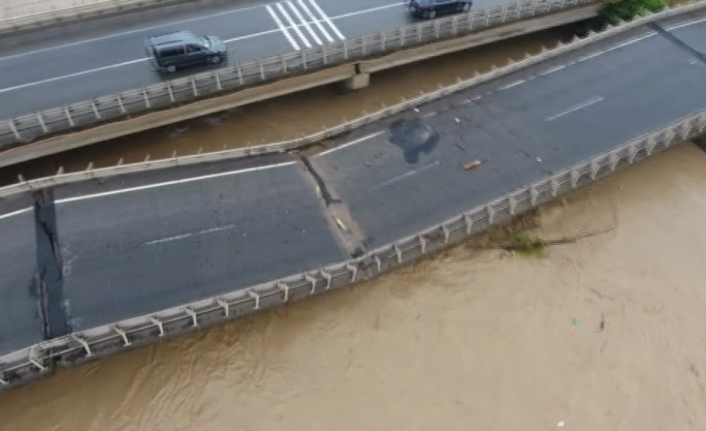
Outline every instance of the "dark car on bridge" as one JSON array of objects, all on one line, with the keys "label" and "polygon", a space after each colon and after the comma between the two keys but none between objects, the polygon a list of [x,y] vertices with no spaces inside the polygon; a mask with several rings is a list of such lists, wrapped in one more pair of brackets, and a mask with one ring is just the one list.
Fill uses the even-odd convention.
[{"label": "dark car on bridge", "polygon": [[146,41],[145,46],[152,64],[158,71],[172,73],[184,67],[208,64],[219,64],[227,59],[227,49],[225,43],[213,36],[197,35],[187,31],[178,31],[151,37]]},{"label": "dark car on bridge", "polygon": [[451,0],[411,0],[409,4],[409,9],[413,16],[428,19],[432,19],[440,15],[455,13],[466,12],[470,11],[472,5],[472,1]]}]

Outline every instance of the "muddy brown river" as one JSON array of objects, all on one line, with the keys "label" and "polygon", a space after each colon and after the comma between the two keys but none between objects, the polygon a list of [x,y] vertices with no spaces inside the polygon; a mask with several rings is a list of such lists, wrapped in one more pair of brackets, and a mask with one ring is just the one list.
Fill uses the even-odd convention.
[{"label": "muddy brown river", "polygon": [[[0,430],[7,431],[342,430],[486,430],[658,431],[706,430],[706,206],[706,153],[688,142],[552,204],[524,222],[524,227],[545,240],[566,239],[566,244],[548,247],[537,255],[527,256],[492,248],[503,235],[496,232],[379,279],[254,317],[58,373],[52,377],[0,397]],[[341,114],[395,98],[436,81],[447,82],[481,64],[480,57],[467,54],[406,69],[375,78],[376,85],[359,94],[342,96],[325,89],[263,104],[226,117],[218,128],[194,121],[179,133],[176,128],[134,138],[131,158],[143,149],[156,153],[178,141],[186,150],[206,141],[274,139],[295,131],[313,131],[319,123],[332,124]]]}]

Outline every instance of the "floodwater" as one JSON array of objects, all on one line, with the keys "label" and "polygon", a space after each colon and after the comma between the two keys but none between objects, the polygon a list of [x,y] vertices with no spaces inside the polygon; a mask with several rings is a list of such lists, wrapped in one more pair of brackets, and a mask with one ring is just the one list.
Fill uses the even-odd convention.
[{"label": "floodwater", "polygon": [[684,144],[543,209],[534,219],[534,232],[546,240],[587,237],[565,245],[548,247],[539,256],[524,256],[500,250],[483,250],[481,239],[372,282],[335,292],[282,309],[77,368],[0,397],[0,422],[3,431],[50,430],[54,431],[291,430],[547,430],[706,430],[706,265],[702,264],[706,251],[706,153],[691,144]]},{"label": "floodwater", "polygon": [[[706,267],[703,263],[706,250],[706,153],[691,144],[683,144],[547,207],[515,226],[547,240],[567,239],[567,244],[548,247],[538,255],[526,256],[497,249],[507,235],[501,229],[418,264],[370,282],[247,319],[59,373],[52,377],[0,397],[0,431],[17,431],[332,430],[554,430],[705,430],[706,422]],[[421,66],[397,71],[386,83],[354,95],[335,97],[323,90],[263,104],[227,118],[222,127],[253,137],[259,130],[268,141],[293,130],[312,130],[346,110],[379,103],[397,81],[407,80],[406,92],[464,73],[462,62],[428,75]],[[199,141],[232,139],[229,133],[208,129]],[[154,138],[176,142],[190,131]]]}]

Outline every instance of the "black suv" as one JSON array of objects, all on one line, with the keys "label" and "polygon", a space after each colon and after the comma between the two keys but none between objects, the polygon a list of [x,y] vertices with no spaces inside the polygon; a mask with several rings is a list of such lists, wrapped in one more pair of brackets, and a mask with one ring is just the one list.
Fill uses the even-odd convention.
[{"label": "black suv", "polygon": [[452,0],[411,0],[409,4],[409,9],[413,16],[430,19],[432,19],[439,15],[454,13],[465,12],[471,11],[472,1]]},{"label": "black suv", "polygon": [[145,43],[145,47],[151,60],[152,65],[159,71],[172,73],[183,67],[206,64],[219,64],[227,59],[227,49],[225,44],[219,39],[213,36],[197,35],[187,31],[178,31],[151,37]]}]

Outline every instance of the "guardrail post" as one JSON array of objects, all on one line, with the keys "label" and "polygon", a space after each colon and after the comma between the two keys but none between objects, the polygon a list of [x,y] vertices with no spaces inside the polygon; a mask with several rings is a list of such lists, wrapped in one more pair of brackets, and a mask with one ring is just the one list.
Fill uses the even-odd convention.
[{"label": "guardrail post", "polygon": [[116,97],[118,103],[121,111],[123,114],[127,113],[124,104],[122,100],[122,95],[120,94],[119,93]]},{"label": "guardrail post", "polygon": [[435,38],[439,38],[440,30],[440,23],[439,21],[435,21],[433,22],[434,28],[434,34]]},{"label": "guardrail post", "polygon": [[636,148],[635,144],[631,144],[628,149],[629,161],[629,162],[631,165],[634,161],[638,152],[637,148]]},{"label": "guardrail post", "polygon": [[580,176],[576,170],[577,169],[571,169],[570,173],[571,183],[571,187],[574,188],[575,188],[577,184],[580,177]]},{"label": "guardrail post", "polygon": [[301,59],[303,70],[308,70],[307,61],[306,50],[301,50]]},{"label": "guardrail post", "polygon": [[558,190],[560,186],[558,182],[555,178],[552,178],[551,181],[551,191],[552,197],[556,197],[557,195]]},{"label": "guardrail post", "polygon": [[399,47],[403,47],[405,42],[406,32],[406,27],[403,26],[398,29],[399,33],[400,40]]},{"label": "guardrail post", "polygon": [[464,221],[466,225],[466,232],[469,236],[472,232],[473,225],[474,221],[472,217],[468,214],[464,212]]},{"label": "guardrail post", "polygon": [[68,121],[70,126],[73,127],[75,126],[75,123],[73,119],[70,114],[68,106],[64,106],[64,112],[66,117]]},{"label": "guardrail post", "polygon": [[452,29],[451,33],[455,36],[457,33],[457,28],[459,17],[459,15],[454,15],[452,21]]},{"label": "guardrail post", "polygon": [[473,26],[475,15],[475,13],[471,13],[468,28],[468,30],[471,31],[473,30]]},{"label": "guardrail post", "polygon": [[539,193],[534,186],[531,186],[529,190],[530,194],[530,198],[531,206],[533,207],[536,205],[539,194]]},{"label": "guardrail post", "polygon": [[422,234],[418,235],[418,240],[419,240],[422,252],[424,254],[426,253],[426,249],[427,241]]},{"label": "guardrail post", "polygon": [[616,169],[616,167],[620,160],[621,159],[614,154],[616,153],[611,153],[609,156],[610,170],[612,171]]},{"label": "guardrail post", "polygon": [[254,299],[255,303],[254,308],[256,310],[260,308],[260,295],[256,292],[252,290],[249,290],[248,292],[248,296],[253,299]]},{"label": "guardrail post", "polygon": [[487,205],[489,206],[486,206],[486,212],[488,216],[489,224],[493,224],[496,211],[495,210],[491,205]]},{"label": "guardrail post", "polygon": [[366,37],[364,36],[362,36],[361,39],[362,44],[361,45],[362,54],[363,56],[366,55]]},{"label": "guardrail post", "polygon": [[303,277],[305,277],[305,280],[311,284],[310,294],[313,294],[315,291],[317,280],[312,276],[308,274],[307,274]]},{"label": "guardrail post", "polygon": [[75,334],[74,333],[71,337],[73,340],[77,342],[83,347],[87,354],[87,357],[91,357],[93,354],[87,341],[82,337]]},{"label": "guardrail post", "polygon": [[220,299],[216,299],[216,303],[224,309],[224,313],[226,318],[229,317],[230,313],[230,304],[224,300],[219,298]]},{"label": "guardrail post", "polygon": [[152,323],[158,327],[159,331],[159,336],[161,337],[165,336],[165,333],[163,323],[160,319],[154,316],[151,316],[150,319]]},{"label": "guardrail post", "polygon": [[148,96],[147,91],[144,87],[141,92],[142,93],[144,102],[147,109],[151,108],[151,104]]},{"label": "guardrail post", "polygon": [[329,290],[331,286],[332,279],[332,275],[329,273],[323,270],[320,271],[320,272],[322,276],[326,281],[327,283],[325,289],[325,290]]},{"label": "guardrail post", "polygon": [[113,325],[113,330],[121,336],[124,342],[124,346],[130,346],[131,344],[126,332],[122,329],[116,325]]},{"label": "guardrail post", "polygon": [[0,374],[0,385],[7,385],[9,384],[7,380],[4,379],[4,376],[1,372]]},{"label": "guardrail post", "polygon": [[381,267],[382,263],[380,258],[376,253],[373,257],[376,263],[377,269],[380,274],[381,271]]},{"label": "guardrail post", "polygon": [[[222,91],[222,85],[220,77],[220,72],[216,72],[215,74],[215,78],[217,91]],[[286,67],[286,62],[285,64],[285,69]]]},{"label": "guardrail post", "polygon": [[342,43],[343,45],[343,52],[344,60],[347,60],[349,55],[348,43],[347,39],[343,39]]},{"label": "guardrail post", "polygon": [[169,96],[171,103],[175,103],[175,98],[171,82],[168,82],[167,84],[167,88]]},{"label": "guardrail post", "polygon": [[485,26],[489,26],[488,25],[490,17],[490,10],[488,9],[486,9],[485,18]]},{"label": "guardrail post", "polygon": [[198,92],[196,84],[195,77],[191,77],[190,81],[191,83],[192,88],[192,92],[195,97],[198,96]]},{"label": "guardrail post", "polygon": [[596,161],[594,160],[592,160],[590,164],[591,174],[591,179],[594,181],[600,169],[600,167]]},{"label": "guardrail post", "polygon": [[417,24],[416,28],[417,32],[417,41],[418,43],[421,42],[422,38],[422,25],[424,24]]},{"label": "guardrail post", "polygon": [[266,78],[266,76],[264,66],[262,61],[260,60],[258,61],[258,65],[259,67],[261,80],[265,80]]},{"label": "guardrail post", "polygon": [[244,81],[242,72],[242,68],[241,65],[237,65],[236,67],[238,78],[239,85],[242,86],[244,85]]},{"label": "guardrail post", "polygon": [[287,74],[287,68],[286,59],[284,56],[280,56],[281,67],[283,71],[283,73]]},{"label": "guardrail post", "polygon": [[384,31],[380,33],[381,41],[381,52],[384,52],[385,50],[386,40]]},{"label": "guardrail post", "polygon": [[326,65],[328,64],[327,57],[327,46],[328,45],[324,44],[322,46],[321,44],[323,60],[324,65]]},{"label": "guardrail post", "polygon": [[21,140],[21,137],[15,125],[14,120],[15,119],[9,119],[8,122],[9,127],[16,139],[17,140]]},{"label": "guardrail post", "polygon": [[531,15],[534,16],[535,14],[536,9],[537,5],[538,2],[536,0],[533,4],[532,11],[531,10]]},{"label": "guardrail post", "polygon": [[510,215],[513,216],[516,214],[516,208],[517,204],[516,200],[513,196],[509,196],[508,199],[508,203]]},{"label": "guardrail post", "polygon": [[402,264],[403,262],[402,256],[402,252],[397,243],[395,243],[394,246],[394,250],[396,254],[397,259],[399,264]]},{"label": "guardrail post", "polygon": [[29,358],[28,358],[31,364],[33,365],[41,371],[46,371],[47,367],[40,362],[36,357],[36,353],[37,345],[34,345],[30,350],[29,354]]},{"label": "guardrail post", "polygon": [[505,22],[508,8],[506,4],[505,6],[504,4],[501,19],[501,23],[503,23]]},{"label": "guardrail post", "polygon": [[190,307],[186,306],[188,307],[184,307],[183,311],[192,318],[193,325],[194,327],[198,327],[198,321],[196,312]]},{"label": "guardrail post", "polygon": [[282,291],[284,295],[283,302],[287,302],[289,298],[289,294],[290,286],[280,281],[276,282],[278,288]]},{"label": "guardrail post", "polygon": [[358,270],[357,266],[355,266],[349,263],[349,264],[346,265],[346,269],[352,273],[350,282],[354,282],[356,278],[358,271]]},{"label": "guardrail post", "polygon": [[43,132],[46,133],[48,133],[48,129],[41,113],[41,111],[40,111],[36,113],[37,119],[37,120],[41,127]]},{"label": "guardrail post", "polygon": [[95,117],[96,117],[97,120],[103,119],[98,108],[97,103],[94,98],[91,102],[91,107]]},{"label": "guardrail post", "polygon": [[449,240],[450,236],[450,231],[446,226],[445,224],[442,224],[441,227],[442,232],[444,236],[444,244],[447,244]]}]

